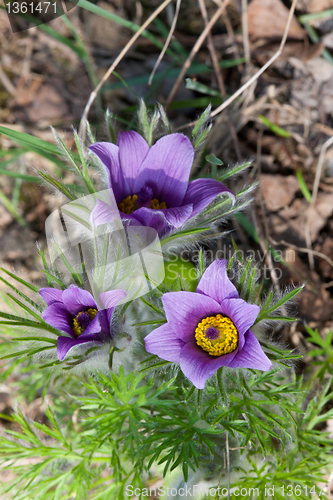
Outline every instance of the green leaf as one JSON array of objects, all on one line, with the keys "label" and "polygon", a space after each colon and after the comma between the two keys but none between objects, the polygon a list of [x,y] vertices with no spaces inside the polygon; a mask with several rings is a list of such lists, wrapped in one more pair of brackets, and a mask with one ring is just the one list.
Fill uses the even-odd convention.
[{"label": "green leaf", "polygon": [[6,175],[13,178],[20,179],[30,182],[34,183],[38,183],[40,182],[38,178],[36,177],[9,170],[1,168],[0,169],[0,174],[2,175]]},{"label": "green leaf", "polygon": [[251,296],[251,292],[253,291],[254,284],[257,268],[256,266],[255,266],[252,271],[249,279],[246,291],[244,298],[245,301],[248,301]]},{"label": "green leaf", "polygon": [[[268,317],[270,313],[278,309],[286,303],[297,295],[303,288],[303,286],[302,286],[293,290],[280,299],[276,304],[267,309],[266,308],[261,310],[259,314],[255,323],[255,324],[259,322]],[[271,293],[273,296],[272,292]]]},{"label": "green leaf", "polygon": [[67,189],[65,185],[64,185],[59,181],[58,181],[48,174],[38,170],[39,175],[45,180],[53,186],[55,187],[61,192],[69,199],[73,201],[77,199],[79,199]]},{"label": "green leaf", "polygon": [[231,167],[227,169],[225,169],[224,173],[219,176],[218,179],[221,182],[231,177],[240,173],[244,170],[252,166],[252,162],[247,162],[247,163],[235,166],[236,167]]},{"label": "green leaf", "polygon": [[265,117],[261,115],[259,115],[259,119],[274,133],[279,136],[287,138],[291,137],[291,134],[284,129],[274,124],[269,120]]},{"label": "green leaf", "polygon": [[201,129],[206,121],[210,115],[211,109],[211,105],[209,105],[204,111],[201,115],[197,123],[193,129],[192,132],[192,136],[195,141],[197,140],[197,136],[200,132]]},{"label": "green leaf", "polygon": [[156,320],[158,319],[154,320],[138,323],[132,324],[132,326],[143,326],[159,324],[165,324],[166,322],[166,320]]},{"label": "green leaf", "polygon": [[18,213],[16,208],[6,195],[0,190],[0,201],[5,207],[12,216],[16,219],[19,224],[27,228],[28,224],[24,218]]},{"label": "green leaf", "polygon": [[312,202],[312,196],[307,186],[301,171],[299,168],[296,173],[296,174],[299,184],[301,191],[305,199],[310,203]]},{"label": "green leaf", "polygon": [[0,132],[16,142],[25,148],[26,150],[35,152],[41,156],[46,158],[50,161],[58,165],[62,168],[68,170],[68,168],[66,164],[57,157],[61,156],[61,152],[56,145],[43,140],[25,133],[16,131],[2,126],[0,126]]},{"label": "green leaf", "polygon": [[209,133],[212,127],[212,124],[209,124],[206,129],[203,129],[203,132],[197,136],[194,142],[194,146],[193,144],[194,149],[196,149],[204,141],[206,137]]},{"label": "green leaf", "polygon": [[205,269],[205,265],[204,260],[203,253],[202,249],[200,249],[199,256],[199,263],[200,275],[201,277],[204,273]]},{"label": "green leaf", "polygon": [[31,135],[4,127],[0,125],[0,133],[1,133],[12,139],[16,142],[28,148],[33,147],[33,148],[41,151],[46,152],[52,155],[61,155],[59,148],[53,144],[38,138]]},{"label": "green leaf", "polygon": [[92,194],[96,192],[96,190],[89,176],[89,173],[87,167],[86,161],[84,157],[82,148],[83,146],[78,136],[76,131],[74,131],[74,136],[76,145],[79,155],[82,167],[82,174],[80,174],[90,194],[91,193]]},{"label": "green leaf", "polygon": [[243,269],[241,277],[239,281],[238,287],[238,291],[240,295],[241,294],[243,287],[247,279],[247,278],[250,268],[252,260],[250,257],[244,269]]},{"label": "green leaf", "polygon": [[191,80],[190,78],[186,78],[186,88],[193,90],[197,92],[221,98],[221,95],[219,91],[212,89],[209,87],[201,83],[196,80]]},{"label": "green leaf", "polygon": [[219,166],[223,165],[223,162],[219,159],[213,154],[212,154],[205,156],[205,160],[214,165],[218,165]]},{"label": "green leaf", "polygon": [[52,339],[48,337],[36,337],[32,336],[30,337],[19,337],[11,338],[11,341],[34,341],[50,343],[54,345],[57,345],[57,341],[56,339]]},{"label": "green leaf", "polygon": [[52,345],[50,346],[45,346],[35,349],[28,349],[21,351],[12,353],[8,355],[2,356],[0,359],[9,359],[14,357],[26,355],[29,356],[33,356],[33,355],[43,351],[45,350],[54,349],[54,346]]},{"label": "green leaf", "polygon": [[181,231],[173,235],[162,240],[161,243],[163,245],[175,239],[181,238],[187,236],[198,234],[209,231],[212,229],[203,227],[201,228],[196,228],[188,230]]},{"label": "green leaf", "polygon": [[3,268],[0,269],[0,270],[4,272],[12,278],[19,282],[31,290],[36,293],[38,293],[38,288],[27,282],[21,278],[20,278],[7,270]]},{"label": "green leaf", "polygon": [[13,290],[22,298],[26,301],[32,306],[36,309],[42,312],[42,310],[40,306],[20,291],[13,285],[6,280],[4,278],[0,277],[0,280],[8,286]]},{"label": "green leaf", "polygon": [[298,17],[299,22],[303,24],[308,23],[312,21],[326,19],[332,17],[333,17],[333,9],[329,9],[322,11],[309,14],[302,15]]},{"label": "green leaf", "polygon": [[156,313],[160,315],[164,316],[164,314],[162,310],[152,304],[142,297],[140,297],[140,300],[151,309]]}]

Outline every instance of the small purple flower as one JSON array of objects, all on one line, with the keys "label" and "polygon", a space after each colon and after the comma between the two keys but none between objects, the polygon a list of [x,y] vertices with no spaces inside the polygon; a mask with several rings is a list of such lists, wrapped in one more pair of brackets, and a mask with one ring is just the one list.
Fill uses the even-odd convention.
[{"label": "small purple flower", "polygon": [[70,349],[74,346],[94,341],[100,343],[112,339],[112,334],[110,325],[114,307],[128,294],[123,290],[115,290],[101,293],[99,297],[105,309],[101,311],[90,293],[73,285],[63,291],[55,288],[43,288],[38,291],[48,306],[42,315],[43,319],[52,326],[68,334],[70,336],[59,336],[57,343],[57,354],[60,361],[64,359]]},{"label": "small purple flower", "polygon": [[249,368],[269,371],[273,365],[263,351],[258,340],[249,329],[254,323],[259,313],[259,306],[248,303],[241,299],[235,287],[228,278],[226,269],[227,265],[227,260],[216,260],[208,268],[203,275],[198,285],[196,293],[182,291],[163,294],[162,300],[166,315],[167,323],[156,329],[145,338],[145,347],[148,352],[157,355],[163,359],[178,363],[185,376],[199,389],[203,389],[206,381],[221,366]]},{"label": "small purple flower", "polygon": [[[153,227],[161,236],[174,228],[178,228],[205,208],[219,193],[224,193],[234,198],[233,193],[221,183],[212,179],[197,179],[189,183],[189,178],[194,157],[194,149],[189,139],[181,133],[167,135],[158,140],[151,148],[142,136],[134,131],[120,133],[116,145],[106,142],[95,143],[89,147],[99,158],[107,169],[110,187],[114,193],[122,218],[131,220],[134,224]],[[103,207],[106,203],[102,202],[94,208],[93,219],[96,225],[109,222]]]}]

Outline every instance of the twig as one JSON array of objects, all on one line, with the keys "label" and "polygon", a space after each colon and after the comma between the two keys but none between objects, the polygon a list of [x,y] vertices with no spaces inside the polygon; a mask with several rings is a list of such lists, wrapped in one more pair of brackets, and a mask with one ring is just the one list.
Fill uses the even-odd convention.
[{"label": "twig", "polygon": [[[281,42],[280,47],[273,57],[254,75],[239,89],[228,99],[212,112],[208,118],[213,118],[226,108],[230,104],[241,94],[255,81],[256,81],[263,72],[281,55],[286,41],[290,26],[297,2],[297,0],[293,0],[288,19],[285,31]],[[181,125],[174,130],[178,131],[195,126],[199,120],[196,120],[192,122],[185,125]]]},{"label": "twig", "polygon": [[166,51],[169,45],[176,27],[177,22],[181,3],[181,0],[177,0],[176,9],[172,23],[169,33],[164,46],[155,64],[149,79],[148,84],[150,86],[152,82],[153,78],[158,67],[163,58]]},{"label": "twig", "polygon": [[[222,15],[223,20],[225,24],[227,32],[233,46],[234,51],[234,55],[236,59],[241,59],[241,57],[237,43],[235,34],[230,20],[227,11],[225,11]],[[237,67],[240,73],[243,69],[243,64],[238,64]]]},{"label": "twig", "polygon": [[166,101],[165,108],[168,109],[181,83],[195,56],[203,43],[209,32],[214,25],[217,21],[231,0],[225,0],[223,4],[222,3],[203,31],[194,45],[187,59],[184,64],[180,73]]},{"label": "twig", "polygon": [[247,4],[247,0],[242,0],[242,25],[243,37],[244,55],[247,63],[251,62],[250,61],[250,47],[249,40],[248,25]]},{"label": "twig", "polygon": [[[225,94],[225,88],[221,71],[221,69],[219,66],[218,59],[215,48],[212,35],[210,28],[207,35],[208,39],[208,46],[212,61],[220,92],[222,95]],[[199,7],[206,27],[209,23],[207,12],[204,0],[198,0]]]},{"label": "twig", "polygon": [[310,250],[308,253],[308,258],[310,270],[314,270],[314,259],[312,251],[311,253],[312,247],[311,236],[310,232],[309,219],[309,213],[310,212],[306,211],[305,216],[304,226],[305,240],[308,250]]},{"label": "twig", "polygon": [[148,26],[164,9],[172,0],[165,0],[151,15],[129,41],[123,49],[119,54],[102,79],[90,95],[90,96],[85,108],[80,122],[79,135],[82,140],[84,139],[86,130],[86,122],[91,106],[95,99],[99,91],[103,85],[107,80],[119,63],[141,34]]},{"label": "twig", "polygon": [[330,281],[330,282],[323,285],[323,287],[326,288],[324,289],[329,288],[333,286],[333,281]]},{"label": "twig", "polygon": [[211,113],[210,117],[213,117],[217,115],[222,111],[232,102],[248,88],[252,83],[258,79],[261,74],[265,72],[268,67],[282,54],[283,49],[286,42],[290,26],[294,13],[297,2],[297,0],[293,0],[289,13],[288,19],[282,40],[280,46],[278,50],[256,74],[252,77],[239,89],[228,99]]},{"label": "twig", "polygon": [[[209,30],[208,35],[208,46],[217,80],[220,92],[224,101],[226,98],[226,91],[225,87],[222,73],[221,69],[219,65],[218,58],[215,48],[212,35],[211,30]],[[233,122],[230,115],[229,110],[227,110],[227,118],[234,144],[236,155],[239,162],[241,161],[241,156],[239,144],[236,130]],[[206,26],[208,25],[209,21],[205,4],[203,0],[198,0],[199,5],[201,12],[203,18]]]},{"label": "twig", "polygon": [[317,166],[315,179],[312,192],[312,200],[311,205],[314,205],[316,201],[318,192],[319,184],[325,157],[327,149],[333,144],[333,137],[332,137],[326,141],[322,146]]},{"label": "twig", "polygon": [[309,248],[297,247],[297,246],[285,241],[286,240],[275,241],[273,238],[269,237],[270,242],[275,245],[279,245],[281,244],[285,246],[289,247],[294,250],[301,252],[310,253],[313,255],[317,256],[327,261],[332,268],[333,266],[333,261],[326,255],[322,253]]},{"label": "twig", "polygon": [[15,95],[16,91],[15,87],[14,86],[11,82],[9,78],[3,70],[2,67],[1,62],[0,65],[0,80],[7,91],[11,96]]}]

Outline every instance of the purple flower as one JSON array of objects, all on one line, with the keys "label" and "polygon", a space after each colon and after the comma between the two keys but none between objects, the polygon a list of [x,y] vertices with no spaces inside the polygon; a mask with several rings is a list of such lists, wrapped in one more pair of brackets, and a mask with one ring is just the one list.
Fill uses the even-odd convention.
[{"label": "purple flower", "polygon": [[[198,179],[188,183],[194,156],[194,149],[189,139],[182,134],[172,134],[162,137],[150,148],[147,142],[135,131],[119,133],[117,145],[106,142],[95,143],[89,147],[99,158],[107,169],[110,187],[114,193],[122,218],[129,219],[135,224],[152,227],[157,230],[160,236],[175,228],[182,226],[185,222],[199,213],[221,193],[234,197],[233,193],[221,183],[212,179]],[[96,225],[108,222],[104,207],[105,203],[101,202],[94,208],[93,219]]]},{"label": "purple flower", "polygon": [[208,268],[203,275],[198,285],[196,293],[182,291],[163,294],[162,300],[166,314],[167,323],[156,329],[145,338],[145,346],[147,351],[166,360],[179,363],[184,375],[199,389],[203,389],[206,381],[221,366],[249,368],[269,371],[273,365],[263,351],[258,340],[249,329],[254,323],[259,312],[259,306],[248,303],[241,299],[235,287],[228,278],[226,270],[227,260],[216,260]]},{"label": "purple flower", "polygon": [[43,319],[52,326],[68,334],[68,336],[59,336],[57,343],[57,354],[60,361],[64,359],[70,349],[74,346],[94,341],[100,343],[112,339],[112,334],[110,326],[112,315],[114,308],[120,300],[124,298],[127,294],[124,290],[115,290],[101,293],[99,297],[105,309],[101,311],[90,293],[73,285],[63,291],[55,288],[43,288],[38,291],[48,306],[42,315]]}]

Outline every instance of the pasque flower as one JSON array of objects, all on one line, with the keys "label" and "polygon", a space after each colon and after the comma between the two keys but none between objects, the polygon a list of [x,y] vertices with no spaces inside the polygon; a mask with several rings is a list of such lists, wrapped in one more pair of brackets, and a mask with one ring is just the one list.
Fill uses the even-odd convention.
[{"label": "pasque flower", "polygon": [[258,340],[250,330],[259,313],[259,307],[240,299],[236,288],[228,278],[226,269],[227,265],[227,260],[216,260],[208,268],[203,275],[195,293],[182,291],[163,294],[162,300],[166,315],[167,323],[159,327],[145,337],[145,346],[147,351],[169,361],[179,363],[183,374],[198,388],[203,390],[206,380],[221,366],[249,368],[267,371],[273,366],[263,351]]},{"label": "pasque flower", "polygon": [[76,285],[72,285],[63,291],[55,288],[43,288],[38,291],[41,296],[48,305],[47,309],[43,312],[42,317],[45,321],[54,327],[69,335],[59,336],[57,342],[57,353],[59,360],[63,360],[72,347],[94,341],[101,343],[110,340],[113,336],[111,329],[111,320],[114,308],[120,300],[124,298],[127,294],[124,290],[114,290],[100,294],[99,299],[106,308],[101,310],[90,293],[75,286]]},{"label": "pasque flower", "polygon": [[[170,134],[159,139],[151,148],[142,136],[134,131],[119,133],[117,145],[106,142],[95,143],[89,147],[99,158],[107,169],[110,187],[113,191],[122,218],[129,219],[135,224],[152,227],[157,230],[160,236],[175,228],[178,228],[205,208],[215,197],[221,193],[234,197],[233,193],[221,183],[213,179],[197,179],[189,183],[189,178],[194,156],[194,149],[189,139],[182,134]],[[100,202],[94,209],[93,218],[96,225],[108,222],[107,213],[104,202]]]}]

